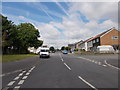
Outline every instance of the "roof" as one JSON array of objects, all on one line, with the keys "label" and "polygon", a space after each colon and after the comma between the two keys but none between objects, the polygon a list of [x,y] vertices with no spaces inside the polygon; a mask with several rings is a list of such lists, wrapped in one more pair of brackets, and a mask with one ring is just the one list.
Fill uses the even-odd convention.
[{"label": "roof", "polygon": [[99,37],[100,37],[108,32],[112,30],[114,30],[114,28],[112,28],[108,30],[97,35],[88,40],[87,42],[91,41]]}]

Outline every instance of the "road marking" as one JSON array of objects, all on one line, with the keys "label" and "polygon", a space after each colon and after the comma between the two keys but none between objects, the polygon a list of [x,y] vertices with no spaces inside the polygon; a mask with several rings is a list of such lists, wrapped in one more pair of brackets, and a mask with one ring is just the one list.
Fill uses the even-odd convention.
[{"label": "road marking", "polygon": [[104,60],[105,64],[107,64],[109,66],[118,70],[120,70],[120,68],[119,68],[107,63],[106,59],[105,62]]},{"label": "road marking", "polygon": [[15,73],[20,72],[23,70],[21,69],[19,70],[18,70],[11,72],[0,75],[0,77],[1,77],[11,74]]},{"label": "road marking", "polygon": [[91,84],[85,80],[80,76],[77,77],[80,79],[92,88],[96,90],[99,90],[96,88]]},{"label": "road marking", "polygon": [[62,61],[64,60],[62,59],[61,59]]},{"label": "road marking", "polygon": [[29,75],[31,73],[26,73],[26,75]]},{"label": "road marking", "polygon": [[12,81],[6,86],[12,86],[15,82],[16,81]]},{"label": "road marking", "polygon": [[104,63],[102,66],[106,67],[106,65]]},{"label": "road marking", "polygon": [[22,76],[24,74],[22,73],[21,73],[17,76]]},{"label": "road marking", "polygon": [[27,72],[25,71],[21,72],[23,73]]},{"label": "road marking", "polygon": [[14,88],[15,90],[20,88],[20,86],[15,86]]},{"label": "road marking", "polygon": [[17,76],[19,77],[14,78],[14,80],[17,80],[21,77]]},{"label": "road marking", "polygon": [[20,80],[18,84],[19,85],[23,84],[25,80]]},{"label": "road marking", "polygon": [[29,76],[25,76],[21,79],[25,79]]},{"label": "road marking", "polygon": [[71,69],[65,62],[64,64],[70,71]]},{"label": "road marking", "polygon": [[101,62],[98,62],[98,65],[101,65]]},{"label": "road marking", "polygon": [[96,64],[99,62],[95,61]]}]

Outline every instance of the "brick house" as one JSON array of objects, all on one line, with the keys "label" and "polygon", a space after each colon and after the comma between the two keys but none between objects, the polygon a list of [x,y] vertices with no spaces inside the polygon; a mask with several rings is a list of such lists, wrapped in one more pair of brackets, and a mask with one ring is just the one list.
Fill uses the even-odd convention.
[{"label": "brick house", "polygon": [[[113,28],[111,29],[110,29],[104,32],[99,34],[92,38],[86,43],[88,43],[87,47],[88,45],[88,50],[92,51],[96,51],[97,46],[105,45],[109,45],[113,46],[115,50],[120,50],[120,38],[119,34],[120,36],[120,31],[114,28]],[[92,43],[92,47],[89,46],[90,41]]]},{"label": "brick house", "polygon": [[93,37],[89,39],[86,40],[82,43],[81,44],[79,49],[85,49],[87,51],[96,51],[97,50],[97,46],[105,45],[109,45],[113,46],[115,50],[120,50],[120,31],[114,28],[110,29]]}]

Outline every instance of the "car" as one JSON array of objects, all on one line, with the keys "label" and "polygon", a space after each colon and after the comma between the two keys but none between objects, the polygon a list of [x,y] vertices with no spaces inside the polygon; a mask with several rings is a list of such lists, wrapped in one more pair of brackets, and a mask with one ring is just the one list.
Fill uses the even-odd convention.
[{"label": "car", "polygon": [[48,57],[49,58],[50,57],[49,48],[41,48],[40,51],[39,56],[40,54],[40,58],[44,57]]},{"label": "car", "polygon": [[64,53],[62,54],[68,54],[68,51],[66,50],[61,51]]}]

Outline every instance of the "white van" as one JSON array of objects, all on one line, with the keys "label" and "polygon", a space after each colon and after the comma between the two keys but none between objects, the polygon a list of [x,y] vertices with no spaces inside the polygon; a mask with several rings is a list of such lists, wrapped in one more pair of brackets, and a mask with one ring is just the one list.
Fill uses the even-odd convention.
[{"label": "white van", "polygon": [[44,57],[48,57],[49,58],[50,57],[49,48],[44,47],[40,49],[40,54],[39,52],[40,58]]},{"label": "white van", "polygon": [[111,53],[115,52],[114,48],[110,45],[101,45],[103,46],[98,46],[97,49],[98,52],[103,53]]}]

